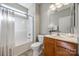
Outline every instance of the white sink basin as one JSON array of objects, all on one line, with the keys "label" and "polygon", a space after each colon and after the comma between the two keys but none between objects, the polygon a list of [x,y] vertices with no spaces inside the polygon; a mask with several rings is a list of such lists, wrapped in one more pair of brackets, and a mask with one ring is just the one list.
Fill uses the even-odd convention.
[{"label": "white sink basin", "polygon": [[58,33],[53,33],[50,35],[54,36],[58,36],[65,38],[73,38],[77,36],[75,34],[65,33],[59,33],[59,36],[58,34]]}]

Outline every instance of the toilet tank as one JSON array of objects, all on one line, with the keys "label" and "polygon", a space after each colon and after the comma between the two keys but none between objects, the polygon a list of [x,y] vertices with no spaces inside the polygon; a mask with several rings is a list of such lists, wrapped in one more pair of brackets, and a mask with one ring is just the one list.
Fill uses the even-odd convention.
[{"label": "toilet tank", "polygon": [[43,43],[44,35],[38,35],[38,41]]}]

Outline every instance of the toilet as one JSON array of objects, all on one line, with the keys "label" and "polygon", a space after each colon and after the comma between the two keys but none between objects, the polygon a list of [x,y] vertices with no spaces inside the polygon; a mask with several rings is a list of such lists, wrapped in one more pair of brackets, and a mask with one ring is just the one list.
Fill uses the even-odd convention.
[{"label": "toilet", "polygon": [[44,35],[38,35],[38,41],[40,42],[36,42],[31,45],[31,47],[33,51],[33,56],[39,56],[40,55],[42,51],[43,43]]}]

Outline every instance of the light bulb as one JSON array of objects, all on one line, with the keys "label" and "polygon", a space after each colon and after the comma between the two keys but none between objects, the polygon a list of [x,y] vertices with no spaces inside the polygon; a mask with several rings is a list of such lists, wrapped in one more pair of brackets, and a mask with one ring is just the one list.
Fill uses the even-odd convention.
[{"label": "light bulb", "polygon": [[49,8],[54,11],[56,10],[56,8],[53,3]]},{"label": "light bulb", "polygon": [[55,7],[50,9],[53,11],[57,10],[56,9]]},{"label": "light bulb", "polygon": [[55,4],[57,8],[60,8],[64,5],[61,3],[57,3]]},{"label": "light bulb", "polygon": [[54,7],[55,7],[53,3],[51,6],[50,4],[50,9]]}]

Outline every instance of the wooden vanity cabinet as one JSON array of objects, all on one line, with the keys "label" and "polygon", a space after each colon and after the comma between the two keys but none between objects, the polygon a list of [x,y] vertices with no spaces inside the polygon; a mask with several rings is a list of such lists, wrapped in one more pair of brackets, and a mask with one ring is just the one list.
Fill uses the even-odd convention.
[{"label": "wooden vanity cabinet", "polygon": [[52,38],[45,37],[44,40],[44,44],[43,55],[48,56],[73,56],[77,55],[77,44],[64,41],[59,40]]}]

